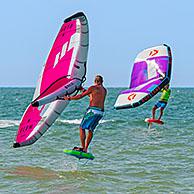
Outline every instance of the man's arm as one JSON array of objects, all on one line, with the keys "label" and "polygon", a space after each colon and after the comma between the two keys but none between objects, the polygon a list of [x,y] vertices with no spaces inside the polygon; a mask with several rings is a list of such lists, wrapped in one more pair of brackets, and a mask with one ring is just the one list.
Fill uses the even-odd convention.
[{"label": "man's arm", "polygon": [[93,88],[91,87],[93,86],[90,87],[86,90],[80,94],[79,94],[75,96],[66,96],[65,95],[64,100],[78,100],[90,94],[91,94]]},{"label": "man's arm", "polygon": [[81,92],[85,92],[87,90],[81,86],[79,89]]}]

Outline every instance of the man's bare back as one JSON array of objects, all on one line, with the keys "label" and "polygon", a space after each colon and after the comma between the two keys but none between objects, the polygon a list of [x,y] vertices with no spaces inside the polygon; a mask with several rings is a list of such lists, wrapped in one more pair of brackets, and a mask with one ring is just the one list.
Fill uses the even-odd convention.
[{"label": "man's bare back", "polygon": [[75,96],[67,97],[65,95],[64,99],[67,100],[78,100],[88,95],[90,97],[90,101],[89,106],[93,107],[97,107],[103,110],[104,110],[104,104],[107,92],[107,91],[104,87],[101,80],[100,81],[97,79],[98,77],[95,80],[95,85],[91,86],[86,90],[80,94],[79,94]]},{"label": "man's bare back", "polygon": [[104,110],[104,103],[107,92],[105,88],[104,89],[103,85],[93,85],[95,86],[91,86],[88,90],[90,91],[89,95],[90,99],[90,106],[98,107],[99,108],[103,110]]}]

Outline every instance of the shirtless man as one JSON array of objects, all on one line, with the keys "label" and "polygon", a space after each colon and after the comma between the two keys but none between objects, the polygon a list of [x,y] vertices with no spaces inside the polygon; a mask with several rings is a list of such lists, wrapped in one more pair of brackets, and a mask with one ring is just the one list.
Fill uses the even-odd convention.
[{"label": "shirtless man", "polygon": [[[74,147],[74,150],[82,151],[87,152],[88,147],[92,139],[94,130],[98,124],[100,120],[103,116],[104,110],[104,104],[107,92],[103,85],[103,80],[102,76],[98,75],[95,77],[94,84],[94,85],[89,87],[88,89],[82,92],[82,93],[75,96],[66,96],[65,95],[64,100],[78,100],[88,95],[90,99],[89,107],[88,107],[86,112],[84,116],[80,125],[80,134],[81,148],[79,147]],[[86,134],[85,129],[89,130],[88,131],[87,137],[86,139]]]}]

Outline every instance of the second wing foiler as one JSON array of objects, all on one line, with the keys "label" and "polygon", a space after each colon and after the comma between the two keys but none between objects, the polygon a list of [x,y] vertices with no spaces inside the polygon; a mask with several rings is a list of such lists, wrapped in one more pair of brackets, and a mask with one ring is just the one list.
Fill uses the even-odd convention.
[{"label": "second wing foiler", "polygon": [[131,80],[129,89],[120,92],[114,106],[116,109],[120,109],[133,108],[139,106],[144,103],[150,99],[160,91],[165,85],[169,83],[171,76],[171,72],[172,60],[171,51],[170,47],[164,44],[159,46],[154,47],[144,50],[138,54],[135,60],[131,77]]},{"label": "second wing foiler", "polygon": [[38,104],[39,107],[33,107],[31,103],[24,113],[20,123],[15,142],[13,147],[19,147],[28,145],[32,144],[42,136],[47,129],[51,126],[61,113],[68,104],[70,102],[68,101],[55,100],[58,98],[56,97],[61,97],[65,95],[74,95],[85,79],[86,71],[86,66],[89,42],[89,37],[88,22],[86,17],[81,11],[65,19],[65,20],[59,32],[48,56],[46,63],[43,68],[39,78],[32,102]]}]

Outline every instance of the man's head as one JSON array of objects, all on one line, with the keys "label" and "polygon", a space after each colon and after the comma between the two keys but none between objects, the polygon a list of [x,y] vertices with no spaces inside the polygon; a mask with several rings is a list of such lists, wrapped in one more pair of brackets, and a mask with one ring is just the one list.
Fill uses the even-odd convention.
[{"label": "man's head", "polygon": [[167,90],[169,88],[169,84],[168,84],[163,87]]},{"label": "man's head", "polygon": [[103,77],[99,75],[98,74],[95,78],[94,83],[98,85],[102,85],[103,81]]}]

